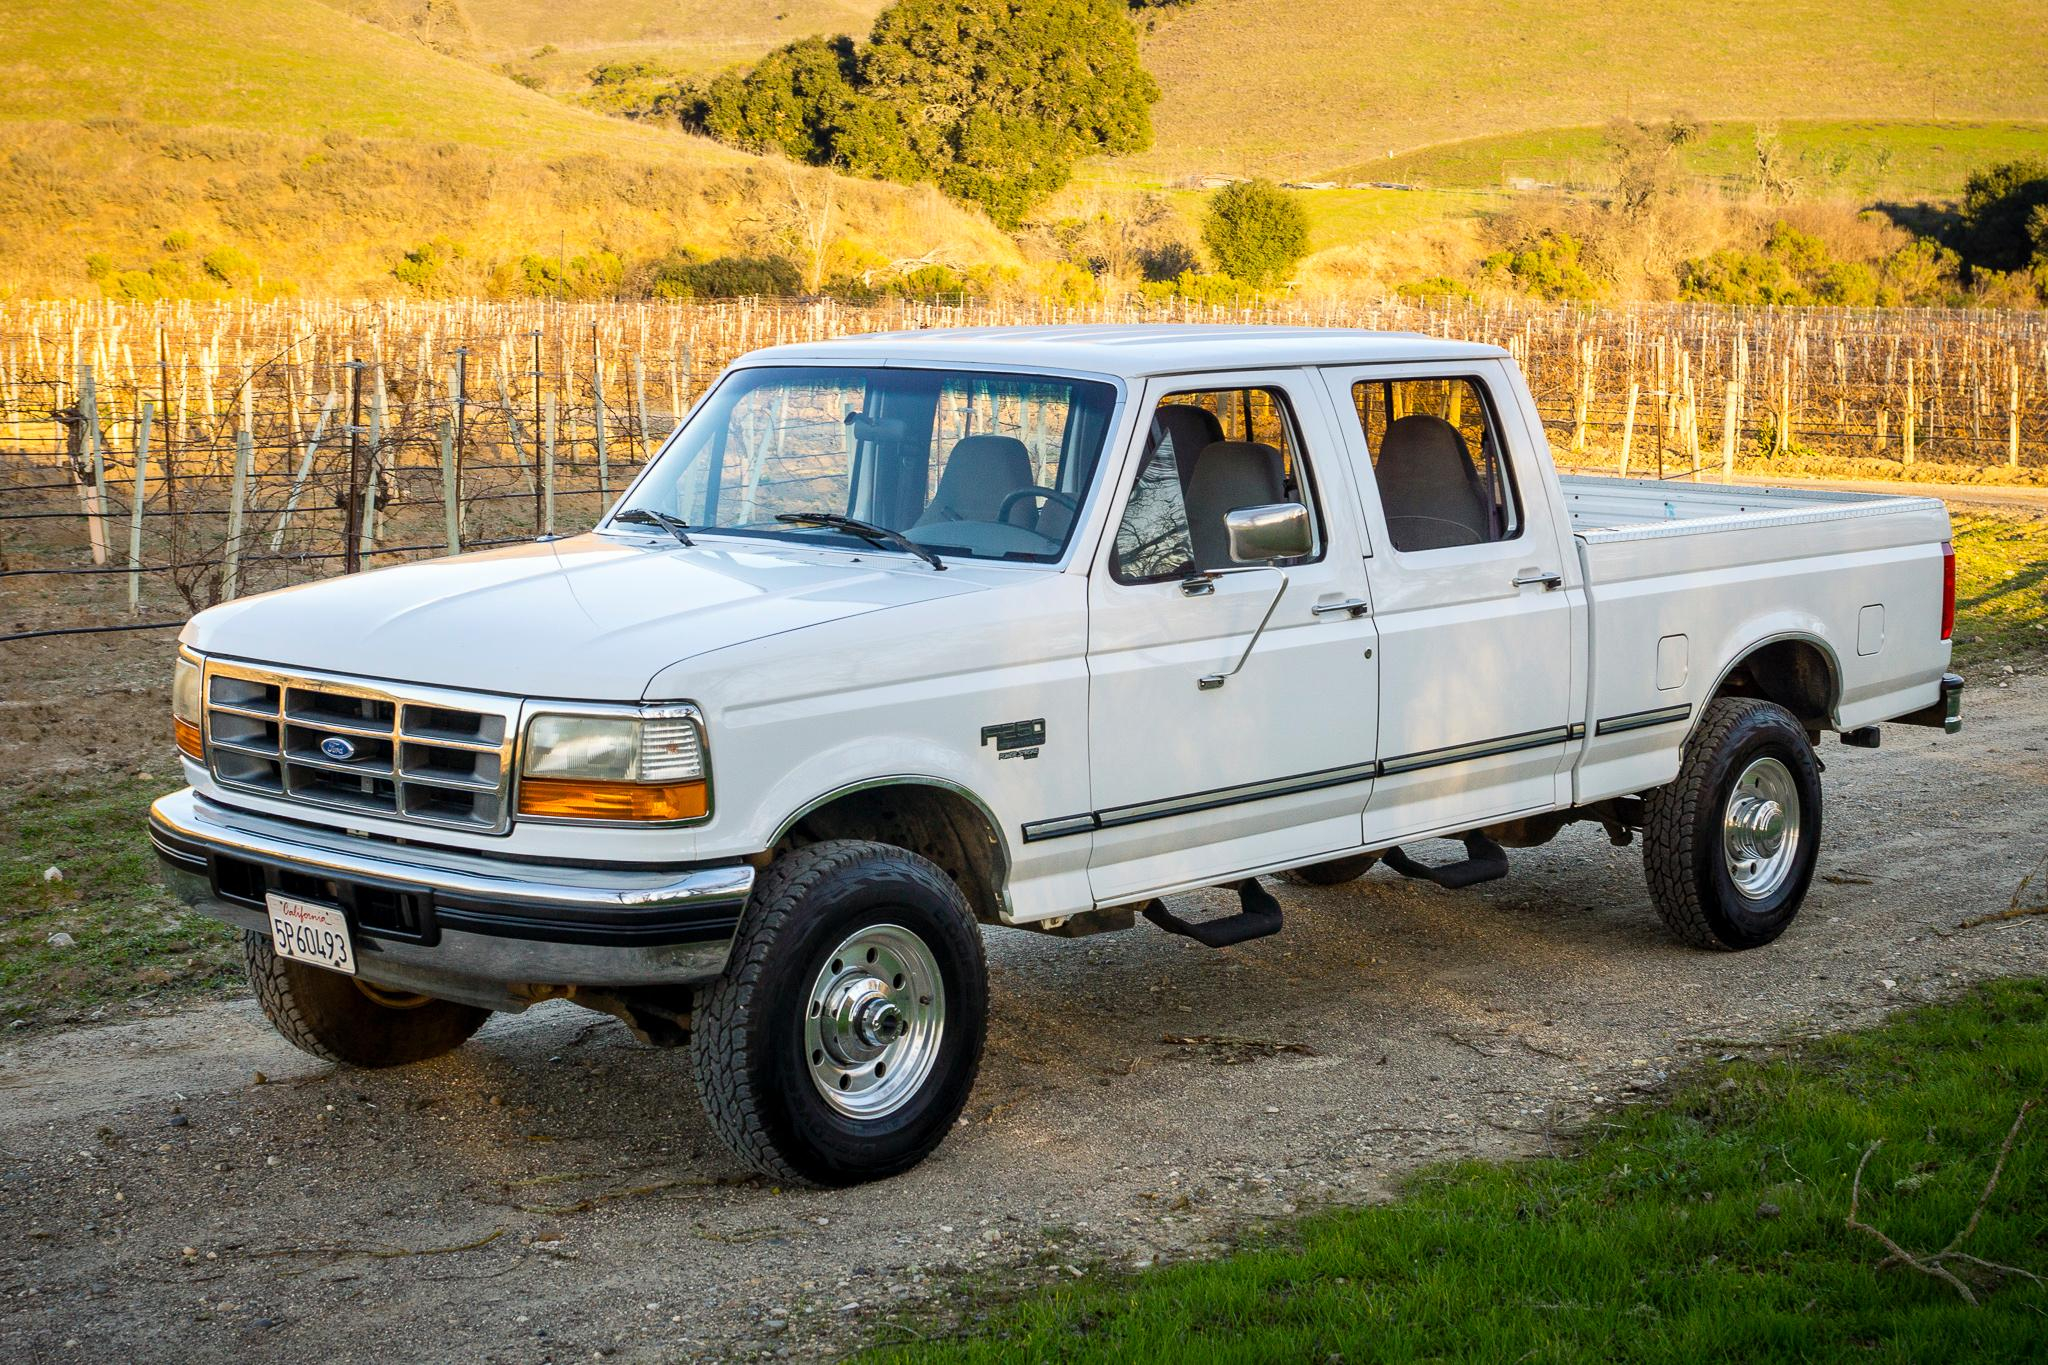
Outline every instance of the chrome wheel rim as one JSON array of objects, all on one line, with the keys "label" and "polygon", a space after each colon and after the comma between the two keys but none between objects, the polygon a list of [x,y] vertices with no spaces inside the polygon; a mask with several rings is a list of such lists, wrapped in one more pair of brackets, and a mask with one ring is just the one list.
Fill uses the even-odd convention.
[{"label": "chrome wheel rim", "polygon": [[1727,871],[1738,892],[1749,900],[1761,900],[1777,892],[1789,879],[1797,857],[1801,831],[1801,804],[1794,777],[1782,760],[1767,756],[1754,759],[1740,774],[1729,793],[1723,820],[1723,850]]},{"label": "chrome wheel rim", "polygon": [[936,958],[918,934],[892,923],[865,927],[848,936],[825,958],[805,1002],[804,1051],[812,1082],[830,1107],[852,1118],[873,1119],[893,1113],[918,1092],[936,1064],[944,1032],[945,1005],[943,983]]}]

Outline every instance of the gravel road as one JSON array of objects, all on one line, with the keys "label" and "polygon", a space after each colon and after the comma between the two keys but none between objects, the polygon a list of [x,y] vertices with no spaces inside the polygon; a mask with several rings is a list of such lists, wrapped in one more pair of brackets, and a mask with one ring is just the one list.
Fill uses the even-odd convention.
[{"label": "gravel road", "polygon": [[1326,1202],[1382,1198],[1399,1175],[1434,1159],[1536,1152],[1600,1107],[1655,1089],[1674,1066],[1746,1051],[1773,1037],[1856,1024],[1987,975],[2048,971],[2048,916],[1957,927],[2048,884],[2048,679],[2020,675],[1973,686],[1960,737],[1893,726],[1878,753],[1827,746],[1827,844],[1806,913],[1778,945],[1736,956],[1677,947],[1653,921],[1635,848],[1613,849],[1590,827],[1516,857],[1511,879],[1458,894],[1376,873],[1347,888],[1279,888],[1289,916],[1283,935],[1217,953],[1148,928],[1073,942],[991,932],[994,1010],[987,1061],[962,1125],[929,1163],[894,1182],[850,1192],[785,1191],[750,1178],[718,1148],[699,1115],[683,1055],[638,1047],[616,1023],[565,1005],[495,1020],[459,1054],[398,1073],[337,1072],[287,1049],[245,1002],[0,1044],[0,1357],[12,1360],[508,1361],[830,1355],[863,1339],[887,1339],[880,1313],[976,1282],[1048,1282],[1094,1260],[1130,1265],[1215,1251],[1248,1226]]}]

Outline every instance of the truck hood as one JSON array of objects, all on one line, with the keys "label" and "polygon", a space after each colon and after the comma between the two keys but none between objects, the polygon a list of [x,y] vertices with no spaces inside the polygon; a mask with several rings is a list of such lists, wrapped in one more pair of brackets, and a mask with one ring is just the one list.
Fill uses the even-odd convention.
[{"label": "truck hood", "polygon": [[217,606],[193,618],[180,638],[198,651],[278,666],[517,695],[580,700],[637,700],[658,671],[690,657],[743,642],[902,605],[974,592],[990,586],[989,572],[955,562],[943,573],[901,556],[705,536],[688,549],[668,541],[590,535],[414,563],[293,587]]}]

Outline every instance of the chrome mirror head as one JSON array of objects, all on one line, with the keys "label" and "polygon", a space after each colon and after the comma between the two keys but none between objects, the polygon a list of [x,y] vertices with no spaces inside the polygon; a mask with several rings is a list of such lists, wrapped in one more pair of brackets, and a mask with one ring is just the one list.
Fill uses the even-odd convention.
[{"label": "chrome mirror head", "polygon": [[1308,555],[1313,549],[1312,525],[1307,508],[1299,503],[1279,503],[1235,509],[1225,514],[1225,525],[1231,558],[1241,564],[1267,563]]}]

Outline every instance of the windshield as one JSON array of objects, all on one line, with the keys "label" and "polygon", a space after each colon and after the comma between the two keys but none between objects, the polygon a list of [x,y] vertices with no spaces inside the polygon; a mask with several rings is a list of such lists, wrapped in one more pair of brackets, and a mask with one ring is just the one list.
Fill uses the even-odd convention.
[{"label": "windshield", "polygon": [[823,514],[853,518],[902,535],[943,556],[1052,563],[1063,554],[1102,451],[1117,395],[1108,383],[1044,376],[919,368],[818,366],[745,368],[731,373],[688,421],[613,515],[636,508],[681,518],[692,532],[721,532],[871,545],[842,527],[796,525],[778,518]]}]

